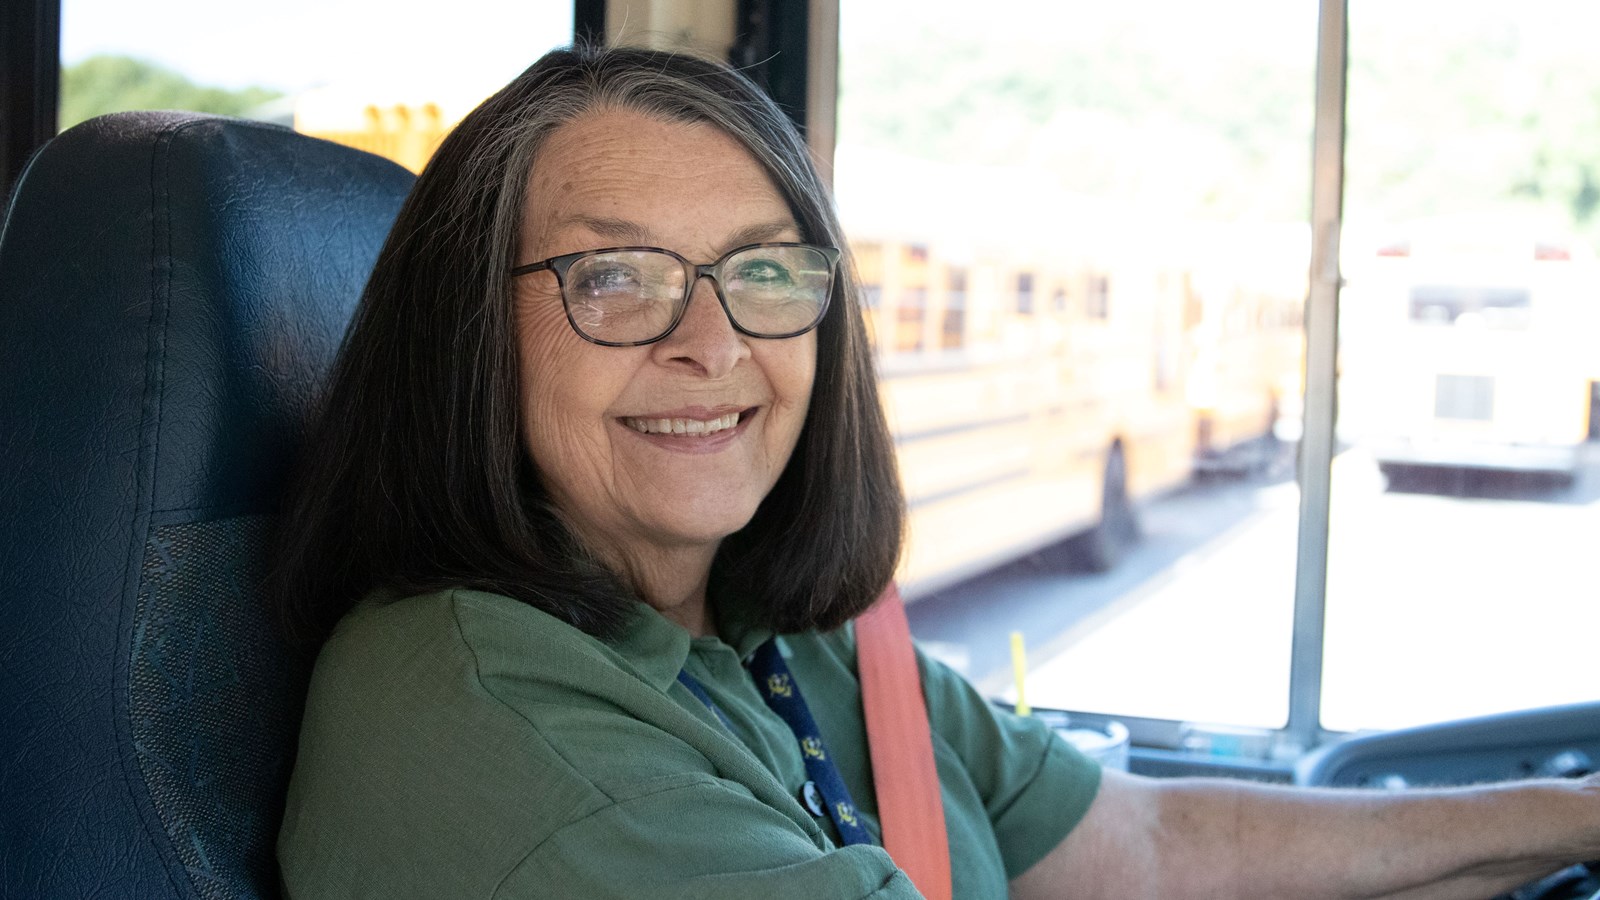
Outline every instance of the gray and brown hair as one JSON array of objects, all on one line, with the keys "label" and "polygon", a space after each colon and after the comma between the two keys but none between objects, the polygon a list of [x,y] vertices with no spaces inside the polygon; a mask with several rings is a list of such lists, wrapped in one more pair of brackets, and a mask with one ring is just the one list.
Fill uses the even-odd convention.
[{"label": "gray and brown hair", "polygon": [[[595,635],[613,635],[624,625],[638,598],[620,574],[601,566],[562,523],[519,440],[518,364],[510,282],[529,177],[551,132],[587,112],[623,108],[671,120],[710,124],[736,139],[766,169],[791,208],[805,241],[845,248],[841,227],[805,144],[783,112],[749,80],[726,66],[682,54],[637,49],[581,47],[549,53],[466,117],[444,142],[407,198],[376,264],[341,352],[284,511],[272,592],[292,635],[318,641],[360,597],[379,588],[402,596],[456,585],[494,591],[520,599]],[[789,464],[746,528],[724,541],[713,567],[711,592],[759,598],[770,627],[780,632],[836,628],[868,606],[890,579],[900,551],[904,511],[890,436],[881,412],[854,272],[847,254],[818,337],[818,363],[808,417]]]}]

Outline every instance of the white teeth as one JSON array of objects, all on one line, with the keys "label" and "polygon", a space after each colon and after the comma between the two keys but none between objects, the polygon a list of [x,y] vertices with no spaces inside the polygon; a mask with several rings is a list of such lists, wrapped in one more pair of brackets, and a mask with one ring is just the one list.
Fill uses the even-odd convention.
[{"label": "white teeth", "polygon": [[730,413],[710,420],[675,418],[626,418],[622,420],[625,425],[641,433],[673,434],[707,436],[737,426],[740,417],[738,413]]}]

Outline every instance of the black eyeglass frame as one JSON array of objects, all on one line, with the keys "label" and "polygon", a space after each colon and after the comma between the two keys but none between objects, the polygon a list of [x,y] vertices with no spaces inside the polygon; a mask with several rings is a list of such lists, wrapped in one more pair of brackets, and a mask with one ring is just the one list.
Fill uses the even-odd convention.
[{"label": "black eyeglass frame", "polygon": [[[730,323],[737,332],[752,338],[778,340],[802,335],[818,327],[829,309],[837,276],[838,262],[843,253],[837,248],[800,242],[761,242],[733,248],[712,263],[698,264],[669,249],[647,246],[626,246],[602,248],[561,255],[537,262],[511,268],[508,273],[511,278],[547,270],[556,276],[565,314],[570,326],[582,339],[598,345],[612,347],[628,347],[652,344],[668,337],[680,324],[696,285],[701,278],[710,278],[717,299]],[[684,268],[687,278],[683,295],[677,303],[672,319],[660,335],[646,340],[621,342],[600,340],[584,332],[574,319],[566,291],[566,276],[572,265],[585,258],[614,252],[652,252],[674,257]],[[743,327],[731,311],[718,270],[727,260],[743,252],[762,248],[802,248],[820,253],[828,265],[828,284],[815,318],[803,328],[779,334],[763,334]]]}]

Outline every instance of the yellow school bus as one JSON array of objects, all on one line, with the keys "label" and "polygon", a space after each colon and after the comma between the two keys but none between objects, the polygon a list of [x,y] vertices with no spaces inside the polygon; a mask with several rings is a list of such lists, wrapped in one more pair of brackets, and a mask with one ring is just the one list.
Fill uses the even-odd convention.
[{"label": "yellow school bus", "polygon": [[1301,228],[1270,229],[1193,225],[1183,253],[1135,258],[1107,251],[1097,242],[1050,251],[869,236],[857,228],[851,240],[878,354],[886,409],[895,432],[911,516],[909,545],[900,576],[910,594],[923,593],[1080,533],[1077,557],[1088,569],[1108,570],[1138,532],[1134,507],[1140,500],[1183,483],[1196,473],[1257,464],[1294,411],[1298,388],[1306,236]]}]

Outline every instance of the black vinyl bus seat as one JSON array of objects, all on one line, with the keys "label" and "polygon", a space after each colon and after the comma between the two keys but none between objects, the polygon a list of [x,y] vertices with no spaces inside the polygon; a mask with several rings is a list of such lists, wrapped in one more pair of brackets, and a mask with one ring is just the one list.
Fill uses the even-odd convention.
[{"label": "black vinyl bus seat", "polygon": [[387,160],[264,124],[182,113],[123,113],[92,120],[61,134],[39,151],[17,184],[0,235],[0,798],[0,898],[253,898],[279,895],[273,849],[310,660],[283,647],[262,607],[265,544],[285,468],[385,235],[413,178]]}]

